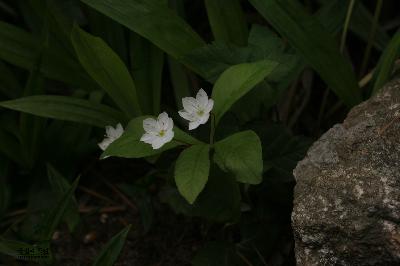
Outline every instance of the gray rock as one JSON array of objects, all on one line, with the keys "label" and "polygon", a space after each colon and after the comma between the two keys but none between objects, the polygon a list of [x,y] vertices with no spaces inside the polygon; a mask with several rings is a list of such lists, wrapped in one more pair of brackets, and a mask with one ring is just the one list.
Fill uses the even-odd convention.
[{"label": "gray rock", "polygon": [[351,266],[368,265],[400,265],[400,79],[389,84],[376,96],[352,109],[343,123],[336,125],[323,135],[310,149],[305,159],[299,162],[294,172],[297,182],[294,195],[294,208],[292,219],[295,237],[295,252],[298,265],[347,265]]}]

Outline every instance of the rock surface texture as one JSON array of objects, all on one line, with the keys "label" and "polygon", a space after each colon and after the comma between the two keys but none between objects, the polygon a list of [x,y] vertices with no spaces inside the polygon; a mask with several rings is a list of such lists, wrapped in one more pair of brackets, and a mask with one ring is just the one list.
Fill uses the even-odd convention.
[{"label": "rock surface texture", "polygon": [[400,265],[400,79],[385,86],[378,95],[352,109],[343,123],[336,125],[323,135],[310,149],[305,159],[300,162],[294,172],[297,181],[292,219],[296,244],[295,248],[297,265],[347,265],[351,266],[372,265]]}]

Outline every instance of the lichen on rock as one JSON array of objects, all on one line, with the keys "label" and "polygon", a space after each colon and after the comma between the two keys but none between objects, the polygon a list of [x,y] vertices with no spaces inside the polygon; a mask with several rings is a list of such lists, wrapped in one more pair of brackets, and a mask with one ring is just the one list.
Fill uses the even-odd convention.
[{"label": "lichen on rock", "polygon": [[298,265],[400,265],[400,79],[387,84],[376,96],[352,109],[343,123],[336,125],[328,131],[310,148],[305,159],[300,162],[294,171],[296,182],[292,220],[296,244],[295,252]]}]

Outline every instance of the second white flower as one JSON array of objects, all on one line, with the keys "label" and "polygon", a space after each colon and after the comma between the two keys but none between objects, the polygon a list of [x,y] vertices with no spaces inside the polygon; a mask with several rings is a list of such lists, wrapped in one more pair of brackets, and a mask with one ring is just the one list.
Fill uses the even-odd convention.
[{"label": "second white flower", "polygon": [[169,142],[173,139],[174,135],[173,128],[173,121],[165,111],[159,115],[157,119],[149,118],[143,120],[143,126],[145,133],[140,140],[146,143],[151,144],[153,149],[157,149],[161,148],[164,144]]},{"label": "second white flower", "polygon": [[198,126],[207,122],[210,116],[210,113],[213,107],[214,103],[213,99],[209,99],[207,93],[202,89],[200,89],[195,98],[191,97],[186,97],[182,99],[182,103],[184,108],[184,110],[179,111],[179,115],[183,118],[189,121],[189,130],[192,130],[198,127]]}]

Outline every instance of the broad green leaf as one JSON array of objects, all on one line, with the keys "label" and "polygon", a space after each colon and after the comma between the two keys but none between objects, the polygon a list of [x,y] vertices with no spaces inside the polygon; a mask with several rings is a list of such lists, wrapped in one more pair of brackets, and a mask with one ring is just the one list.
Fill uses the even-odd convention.
[{"label": "broad green leaf", "polygon": [[256,85],[262,81],[266,76],[272,72],[278,63],[266,60],[265,60],[260,62],[250,63],[246,63],[233,66],[227,69],[216,82],[213,88],[212,95],[214,102],[214,107],[213,111],[216,117],[216,124],[234,103],[247,93]]},{"label": "broad green leaf", "polygon": [[128,158],[141,158],[151,156],[162,153],[167,150],[172,149],[178,146],[188,144],[190,145],[195,144],[200,144],[201,142],[187,134],[175,126],[173,127],[174,134],[174,138],[171,142],[167,143],[159,149],[154,150],[150,145],[139,140],[145,132],[143,128],[143,120],[151,116],[142,116],[136,118],[129,122],[123,135],[108,146],[101,156],[103,158],[110,156],[114,156]]},{"label": "broad green leaf", "polygon": [[131,228],[131,224],[124,229],[112,238],[103,248],[93,264],[93,266],[113,266],[117,260],[124,246],[126,239]]},{"label": "broad green leaf", "polygon": [[191,27],[172,10],[166,7],[161,1],[153,0],[80,0],[100,12],[108,16],[135,32],[149,40],[161,49],[175,58],[179,58],[193,49],[204,45],[204,42],[197,33],[195,33]]},{"label": "broad green leaf", "polygon": [[289,129],[282,125],[276,124],[272,124],[267,127],[262,123],[261,123],[252,127],[260,137],[262,143],[264,167],[264,171],[268,171],[271,176],[276,177],[285,182],[289,182],[294,180],[293,171],[299,161],[304,158],[308,149],[312,143],[312,140],[301,136],[294,136],[291,134]]},{"label": "broad green leaf", "polygon": [[133,117],[141,114],[141,110],[138,99],[135,86],[129,72],[123,62],[118,56],[102,39],[93,36],[75,26],[71,36],[74,47],[80,61],[83,66],[89,74],[98,84],[102,88],[103,88],[114,101],[128,116]]},{"label": "broad green leaf", "polygon": [[239,0],[205,0],[205,4],[210,24],[215,40],[228,43],[232,43],[241,46],[245,46],[247,43],[248,31],[243,11],[242,11]]},{"label": "broad green leaf", "polygon": [[58,204],[47,213],[46,217],[41,226],[40,234],[40,238],[45,241],[50,240],[55,230],[56,230],[65,214],[68,207],[74,194],[76,188],[77,188],[80,178],[78,177],[63,195],[57,203]]},{"label": "broad green leaf", "polygon": [[178,190],[172,187],[166,187],[164,191],[160,195],[162,200],[170,205],[173,210],[178,213],[182,213],[188,216],[202,217],[207,219],[207,220],[219,222],[234,222],[240,217],[241,195],[239,185],[232,176],[222,171],[216,167],[211,166],[209,178],[204,190],[199,195],[193,204],[189,204],[186,199],[182,197]]},{"label": "broad green leaf", "polygon": [[237,181],[250,184],[259,184],[262,180],[263,167],[262,148],[260,140],[256,133],[252,131],[243,131],[230,136],[216,143],[215,144],[215,151],[214,160],[222,170],[232,172],[235,176]]},{"label": "broad green leaf", "polygon": [[130,57],[133,75],[137,89],[139,98],[142,105],[143,112],[146,114],[150,114],[157,115],[160,111],[161,94],[162,82],[162,75],[164,64],[164,53],[159,48],[155,46],[147,40],[132,32],[130,36]]},{"label": "broad green leaf", "polygon": [[191,204],[195,201],[197,197],[204,188],[208,180],[209,172],[210,168],[209,153],[209,144],[201,144],[199,145],[194,145],[184,150],[179,156],[176,162],[175,171],[175,180],[178,190],[185,199]]},{"label": "broad green leaf", "polygon": [[[37,55],[41,45],[40,40],[36,39],[35,36],[15,26],[0,21],[0,58],[9,63],[29,70],[33,67],[36,61]],[[72,59],[70,55],[64,53],[56,47],[49,47],[44,53],[41,71],[45,76],[53,79],[62,81],[67,83],[81,86],[91,88],[93,83],[84,72],[79,63]]]},{"label": "broad green leaf", "polygon": [[0,107],[2,107],[35,115],[43,117],[51,118],[87,124],[99,127],[104,127],[108,125],[114,125],[125,120],[124,116],[119,112],[105,105],[99,104],[86,100],[63,96],[31,96],[9,101],[0,102]]},{"label": "broad green leaf", "polygon": [[185,56],[184,61],[190,65],[195,65],[204,78],[213,83],[217,80],[222,73],[231,66],[243,63],[251,63],[266,60],[277,62],[278,64],[274,70],[268,77],[268,81],[273,82],[278,82],[285,78],[287,74],[299,60],[298,56],[291,51],[287,51],[284,43],[274,32],[267,28],[257,25],[253,25],[249,37],[247,47],[239,47],[235,45],[221,42],[214,42],[194,50]]},{"label": "broad green leaf", "polygon": [[[59,196],[57,200],[61,200],[62,196],[69,190],[71,186],[67,180],[52,166],[49,164],[47,164],[47,172],[49,181],[52,188],[55,194]],[[74,196],[72,195],[67,206],[64,214],[63,219],[68,226],[70,232],[74,232],[76,228],[80,221],[80,218],[78,210],[78,206]]]},{"label": "broad green leaf", "polygon": [[289,42],[304,58],[308,62],[327,84],[338,96],[341,100],[349,106],[353,106],[361,101],[361,96],[355,76],[349,63],[340,53],[334,39],[315,18],[308,14],[300,3],[294,0],[250,0],[250,2],[268,21],[282,35],[286,38]]},{"label": "broad green leaf", "polygon": [[373,88],[372,94],[376,94],[385,84],[390,78],[392,74],[393,68],[395,61],[399,58],[400,54],[400,29],[392,38],[388,45],[382,54],[375,72],[374,77],[375,82]]}]

